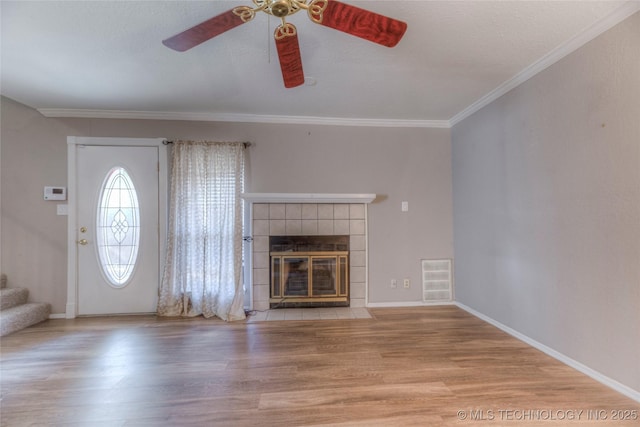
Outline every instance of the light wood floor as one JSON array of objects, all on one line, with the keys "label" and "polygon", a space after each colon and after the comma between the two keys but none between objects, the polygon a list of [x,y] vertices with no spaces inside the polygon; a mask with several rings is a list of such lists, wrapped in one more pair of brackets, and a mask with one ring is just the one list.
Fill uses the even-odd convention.
[{"label": "light wood floor", "polygon": [[264,311],[256,311],[246,320],[249,322],[293,320],[325,320],[348,319],[358,319],[371,318],[369,311],[365,308],[339,307],[324,307],[320,308],[301,308],[279,309],[272,309]]},{"label": "light wood floor", "polygon": [[[453,306],[371,310],[372,319],[251,322],[225,323],[216,319],[158,319],[152,316],[51,320],[1,339],[1,426],[45,425],[110,426],[148,425],[159,426],[288,426],[310,425],[389,426],[456,426],[639,425],[640,405]],[[635,410],[636,420],[618,421],[616,415],[632,418]]]}]

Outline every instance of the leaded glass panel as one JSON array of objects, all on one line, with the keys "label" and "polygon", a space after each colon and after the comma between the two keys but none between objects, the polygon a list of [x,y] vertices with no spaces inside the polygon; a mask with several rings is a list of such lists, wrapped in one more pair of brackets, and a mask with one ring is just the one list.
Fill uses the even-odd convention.
[{"label": "leaded glass panel", "polygon": [[126,285],[133,273],[138,254],[140,234],[140,219],[138,199],[135,188],[130,176],[123,167],[115,167],[107,174],[102,187],[97,210],[97,226],[96,235],[98,255],[103,272],[113,286],[122,287]]}]

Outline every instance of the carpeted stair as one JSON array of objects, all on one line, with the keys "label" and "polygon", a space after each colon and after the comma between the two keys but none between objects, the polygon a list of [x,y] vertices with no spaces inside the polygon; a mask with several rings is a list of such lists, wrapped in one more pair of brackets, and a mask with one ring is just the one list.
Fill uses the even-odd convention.
[{"label": "carpeted stair", "polygon": [[6,288],[7,279],[4,273],[0,279],[0,336],[4,336],[45,320],[49,317],[51,310],[50,304],[42,303],[28,303],[28,290],[23,288]]}]

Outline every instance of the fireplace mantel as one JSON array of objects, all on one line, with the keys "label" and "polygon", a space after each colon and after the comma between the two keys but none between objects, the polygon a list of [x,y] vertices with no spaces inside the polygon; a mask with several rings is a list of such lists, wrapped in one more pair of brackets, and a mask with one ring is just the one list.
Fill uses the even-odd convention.
[{"label": "fireplace mantel", "polygon": [[355,203],[368,204],[373,202],[376,198],[376,194],[356,194],[334,193],[243,193],[241,196],[244,200],[255,203]]}]

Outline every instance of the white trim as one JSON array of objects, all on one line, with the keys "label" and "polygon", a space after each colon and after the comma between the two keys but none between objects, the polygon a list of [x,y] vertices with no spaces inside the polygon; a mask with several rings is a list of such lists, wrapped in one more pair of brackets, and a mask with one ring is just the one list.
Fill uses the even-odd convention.
[{"label": "white trim", "polygon": [[65,316],[69,319],[75,318],[78,313],[77,297],[78,293],[77,272],[77,246],[76,242],[77,216],[77,178],[76,174],[77,168],[77,146],[82,145],[134,146],[143,146],[158,147],[159,179],[158,196],[159,222],[160,226],[159,235],[159,278],[161,279],[164,267],[164,255],[166,251],[166,241],[168,222],[168,156],[164,138],[121,138],[99,137],[83,137],[67,136],[68,175],[67,184],[68,188],[67,195],[68,212],[67,253],[67,299]]},{"label": "white trim", "polygon": [[619,23],[640,10],[640,2],[636,1],[628,1],[602,19],[596,22],[585,30],[564,42],[517,74],[477,100],[455,115],[449,121],[451,126],[455,125],[526,81],[560,60]]},{"label": "white trim", "polygon": [[597,371],[535,340],[461,303],[456,302],[455,305],[473,315],[479,318],[518,339],[569,366],[618,392],[640,403],[640,392],[604,375]]},{"label": "white trim", "polygon": [[77,156],[76,137],[67,137],[67,172],[68,176],[67,181],[67,202],[68,206],[67,229],[67,301],[65,309],[66,318],[71,319],[76,317],[77,313],[77,260],[76,227],[77,223],[76,202],[76,170]]},{"label": "white trim", "polygon": [[55,313],[49,315],[48,319],[65,319],[66,317],[66,313]]},{"label": "white trim", "polygon": [[[369,302],[369,229],[368,208],[368,204],[364,204],[365,227],[365,297],[364,299],[365,307],[367,307]],[[348,293],[351,294],[351,292]]]},{"label": "white trim", "polygon": [[[253,202],[246,200],[243,201],[245,212],[244,210],[243,225],[243,241],[242,246],[244,261],[244,269],[243,273],[244,277],[244,284],[247,285],[249,296],[248,295],[249,305],[243,307],[247,310],[253,310],[254,305],[253,278]],[[244,240],[245,236],[250,237],[249,241]]]},{"label": "white trim", "polygon": [[125,110],[72,109],[58,108],[41,108],[37,109],[43,116],[51,118],[59,117],[78,118],[123,119],[160,120],[198,121],[211,122],[230,122],[253,123],[321,125],[340,126],[392,127],[413,128],[451,128],[450,120],[422,120],[388,119],[343,118],[333,117],[295,116],[260,115],[248,114],[192,112],[129,111]]},{"label": "white trim", "polygon": [[352,194],[330,193],[244,193],[240,196],[245,200],[254,203],[355,203],[364,204],[371,203],[376,199],[376,194]]}]

